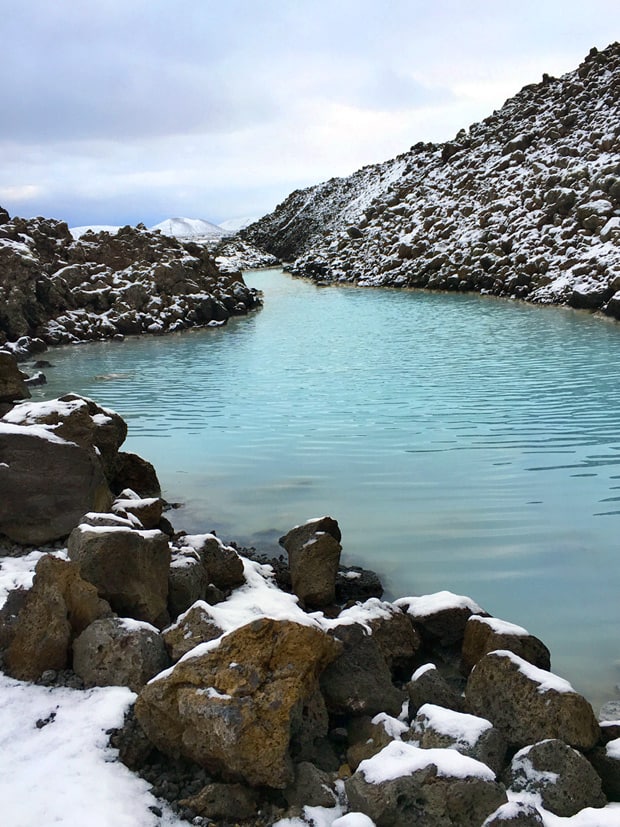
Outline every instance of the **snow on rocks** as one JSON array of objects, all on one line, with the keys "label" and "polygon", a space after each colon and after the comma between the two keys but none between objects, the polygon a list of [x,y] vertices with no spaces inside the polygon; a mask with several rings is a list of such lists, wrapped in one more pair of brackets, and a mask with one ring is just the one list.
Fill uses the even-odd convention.
[{"label": "snow on rocks", "polygon": [[324,283],[350,282],[363,286],[421,287],[431,289],[480,292],[544,303],[563,303],[579,308],[598,309],[620,319],[619,285],[620,259],[617,222],[620,217],[620,117],[618,105],[620,84],[620,45],[616,42],[600,52],[594,49],[574,72],[525,87],[485,120],[462,130],[446,144],[419,143],[391,161],[367,167],[346,178],[335,179],[292,194],[272,213],[242,232],[245,237],[291,263],[291,272]]},{"label": "snow on rocks", "polygon": [[260,305],[259,294],[246,286],[239,271],[219,271],[206,247],[193,241],[182,241],[158,232],[150,232],[143,226],[119,228],[115,233],[86,231],[75,240],[63,222],[40,218],[26,220],[17,217],[0,224],[0,343],[23,355],[46,346],[100,339],[121,338],[125,335],[174,332],[193,327],[224,323],[233,315],[244,314]]}]

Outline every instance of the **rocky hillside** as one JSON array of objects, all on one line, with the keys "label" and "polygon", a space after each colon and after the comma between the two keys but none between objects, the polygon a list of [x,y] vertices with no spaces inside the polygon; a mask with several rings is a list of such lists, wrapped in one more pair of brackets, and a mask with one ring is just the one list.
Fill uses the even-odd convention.
[{"label": "rocky hillside", "polygon": [[239,272],[221,272],[204,246],[147,231],[143,226],[121,228],[116,234],[90,232],[75,241],[65,223],[51,219],[10,219],[7,212],[0,209],[0,345],[19,353],[72,342],[117,337],[129,334],[172,332],[190,327],[223,323],[233,314],[245,313],[260,303],[257,293],[245,285]]},{"label": "rocky hillside", "polygon": [[485,120],[459,132],[453,141],[442,144],[417,144],[394,160],[363,169],[349,178],[335,179],[289,196],[274,212],[245,231],[248,239],[292,263],[291,272],[321,281],[483,292],[544,303],[561,303],[603,311],[620,319],[620,44],[615,43],[599,53],[595,48],[576,70],[558,79],[544,75],[541,83],[527,86]]}]

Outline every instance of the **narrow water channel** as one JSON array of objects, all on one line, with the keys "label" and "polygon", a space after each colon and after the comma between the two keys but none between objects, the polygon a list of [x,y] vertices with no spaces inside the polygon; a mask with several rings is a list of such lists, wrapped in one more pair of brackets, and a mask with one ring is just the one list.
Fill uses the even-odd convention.
[{"label": "narrow water channel", "polygon": [[50,398],[72,389],[120,412],[130,424],[127,446],[156,465],[168,499],[185,505],[171,516],[176,527],[196,531],[216,530],[220,536],[276,552],[277,538],[293,525],[326,512],[340,520],[346,562],[363,564],[379,572],[393,597],[446,589],[471,596],[491,613],[529,628],[552,648],[552,667],[597,704],[620,695],[620,565],[620,326],[566,309],[533,307],[476,296],[443,295],[382,289],[322,288],[273,270],[249,273],[246,281],[264,291],[265,308],[220,329],[67,348],[50,352],[49,384],[37,391],[37,398]]}]

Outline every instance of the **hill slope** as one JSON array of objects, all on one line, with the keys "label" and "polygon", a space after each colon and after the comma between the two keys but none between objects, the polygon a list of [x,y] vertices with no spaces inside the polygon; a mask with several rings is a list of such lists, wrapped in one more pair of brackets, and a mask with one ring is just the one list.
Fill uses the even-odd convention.
[{"label": "hill slope", "polygon": [[248,239],[284,259],[293,261],[291,272],[321,281],[456,290],[472,290],[542,302],[600,309],[620,319],[620,43],[599,52],[594,49],[577,69],[556,80],[544,75],[542,83],[527,86],[486,119],[458,133],[454,140],[443,144],[418,144],[391,161],[365,168],[350,176],[292,193],[274,212],[241,233]]}]

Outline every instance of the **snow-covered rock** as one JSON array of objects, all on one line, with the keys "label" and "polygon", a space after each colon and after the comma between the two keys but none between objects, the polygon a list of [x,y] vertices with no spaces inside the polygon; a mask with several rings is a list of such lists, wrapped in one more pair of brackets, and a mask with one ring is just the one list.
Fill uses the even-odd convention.
[{"label": "snow-covered rock", "polygon": [[620,319],[620,302],[611,300],[620,288],[620,255],[618,221],[620,214],[620,44],[614,43],[601,52],[594,49],[577,69],[558,79],[545,76],[540,84],[528,85],[483,121],[460,131],[453,140],[444,144],[418,143],[396,158],[291,194],[274,212],[242,231],[243,237],[292,263],[291,272],[320,281],[466,291],[472,290],[544,303],[559,303],[603,311]]}]

